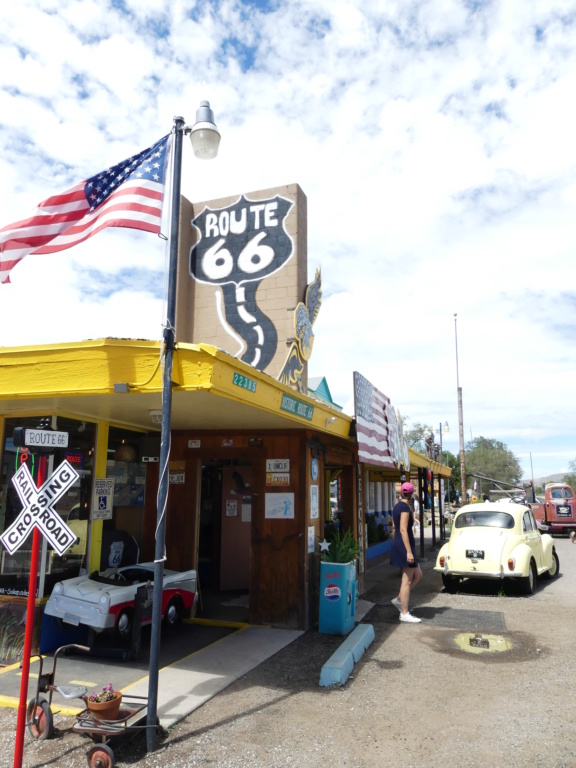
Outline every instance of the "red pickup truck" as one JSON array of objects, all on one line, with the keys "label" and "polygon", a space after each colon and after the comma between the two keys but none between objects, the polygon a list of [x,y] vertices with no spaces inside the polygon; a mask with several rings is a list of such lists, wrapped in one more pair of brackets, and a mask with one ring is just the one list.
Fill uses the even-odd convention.
[{"label": "red pickup truck", "polygon": [[543,531],[562,533],[569,533],[576,530],[576,500],[575,495],[571,487],[564,483],[553,483],[545,485],[545,496],[544,503],[538,503],[533,495],[533,501],[527,498],[527,502],[532,509],[539,529]]}]

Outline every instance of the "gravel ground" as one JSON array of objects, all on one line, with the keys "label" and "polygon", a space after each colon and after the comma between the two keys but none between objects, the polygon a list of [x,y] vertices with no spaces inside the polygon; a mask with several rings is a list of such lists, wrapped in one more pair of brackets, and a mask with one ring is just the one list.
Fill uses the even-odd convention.
[{"label": "gravel ground", "polygon": [[[146,755],[143,735],[113,743],[117,766],[252,768],[318,768],[329,763],[356,768],[379,768],[387,764],[411,768],[523,768],[573,768],[576,764],[576,732],[572,665],[576,618],[573,596],[576,590],[576,546],[561,537],[556,542],[561,564],[560,575],[555,581],[540,581],[537,593],[529,598],[487,583],[463,586],[457,595],[444,594],[439,577],[432,571],[434,552],[423,565],[424,579],[413,597],[412,609],[425,620],[419,625],[399,624],[397,611],[389,602],[398,589],[398,572],[383,562],[369,570],[366,598],[375,604],[364,620],[374,626],[376,637],[343,687],[319,688],[320,669],[343,639],[310,631],[222,692],[164,735],[156,752]],[[84,766],[90,739],[71,732],[72,719],[55,716],[56,732],[52,740],[35,744],[26,734],[23,768]],[[504,629],[490,633],[511,643],[511,650],[475,652],[462,649],[456,642],[463,632],[474,629],[470,615],[502,619]],[[13,766],[15,710],[0,710],[0,768]]]}]

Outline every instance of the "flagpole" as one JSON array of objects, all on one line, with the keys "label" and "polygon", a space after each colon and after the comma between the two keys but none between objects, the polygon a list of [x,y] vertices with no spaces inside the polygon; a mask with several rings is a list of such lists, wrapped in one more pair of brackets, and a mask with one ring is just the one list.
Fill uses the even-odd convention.
[{"label": "flagpole", "polygon": [[190,133],[195,155],[202,159],[212,159],[217,154],[220,137],[208,102],[202,101],[196,115],[196,122],[192,128],[186,127],[184,117],[174,117],[173,131],[174,135],[173,148],[168,279],[166,317],[163,340],[164,368],[163,372],[162,417],[156,528],[149,678],[146,737],[148,753],[155,750],[157,741],[157,709],[163,585],[164,572],[166,519],[169,483],[169,461],[171,437],[172,390],[172,374],[175,343],[176,295],[179,240],[182,151],[182,137]]},{"label": "flagpole", "polygon": [[147,722],[147,750],[154,751],[156,744],[157,705],[158,691],[159,664],[165,548],[166,515],[168,491],[168,467],[170,448],[172,396],[172,375],[175,332],[175,320],[177,261],[179,242],[179,213],[181,185],[182,131],[185,120],[179,116],[174,119],[171,201],[170,236],[166,321],[163,340],[164,369],[163,374],[161,443],[160,450],[160,470],[157,503],[157,523],[156,527],[151,635]]}]

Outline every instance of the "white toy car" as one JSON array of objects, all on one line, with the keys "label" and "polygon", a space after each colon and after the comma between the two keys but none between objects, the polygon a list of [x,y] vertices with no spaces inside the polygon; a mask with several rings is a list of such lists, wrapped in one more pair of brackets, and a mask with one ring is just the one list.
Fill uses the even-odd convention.
[{"label": "white toy car", "polygon": [[455,592],[461,579],[467,577],[483,579],[513,579],[519,581],[524,593],[533,594],[537,576],[555,577],[559,571],[559,561],[552,537],[539,531],[531,509],[521,504],[506,504],[485,502],[463,506],[455,516],[449,541],[440,549],[434,570],[441,573],[444,586],[448,592]]},{"label": "white toy car", "polygon": [[[122,639],[131,638],[136,594],[138,587],[153,584],[154,572],[154,563],[142,563],[77,577],[56,583],[45,607],[46,613],[59,619],[62,623],[74,626],[87,625],[96,632],[114,629]],[[196,570],[181,572],[164,570],[162,609],[163,620],[168,624],[173,624],[182,619],[187,612],[194,612],[197,600],[196,583]],[[143,620],[143,625],[151,622],[150,618]]]}]

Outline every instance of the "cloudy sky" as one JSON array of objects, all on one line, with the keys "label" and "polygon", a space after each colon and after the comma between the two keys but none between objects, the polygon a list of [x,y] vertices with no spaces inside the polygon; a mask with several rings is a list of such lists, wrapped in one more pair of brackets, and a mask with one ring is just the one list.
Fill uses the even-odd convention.
[{"label": "cloudy sky", "polygon": [[[519,457],[527,477],[564,471],[576,454],[576,46],[576,0],[169,0],[19,0],[3,6],[0,45],[0,227],[25,217],[40,201],[155,143],[171,129],[174,114],[193,122],[200,99],[209,99],[223,138],[217,160],[200,162],[184,147],[183,194],[197,201],[297,182],[308,198],[309,278],[322,268],[323,302],[309,374],[326,376],[335,402],[345,405],[352,398],[352,371],[358,370],[385,394],[411,423],[445,424],[443,446],[458,453],[457,365],[462,390],[465,440],[482,436],[503,441]],[[125,230],[106,230],[80,246],[52,256],[28,256],[13,272],[11,285],[0,286],[0,345],[27,345],[113,336],[158,339],[162,333],[165,247],[157,236]]]}]

